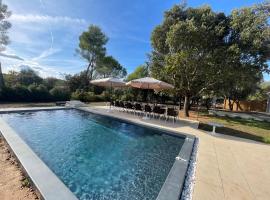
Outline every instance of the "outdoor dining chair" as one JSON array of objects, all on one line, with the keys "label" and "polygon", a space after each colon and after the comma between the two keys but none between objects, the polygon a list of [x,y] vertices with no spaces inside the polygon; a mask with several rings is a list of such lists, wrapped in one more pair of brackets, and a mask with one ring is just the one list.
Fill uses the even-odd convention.
[{"label": "outdoor dining chair", "polygon": [[154,105],[152,114],[154,118],[158,116],[159,118],[160,114],[160,108],[161,110],[160,106],[155,106]]},{"label": "outdoor dining chair", "polygon": [[[122,111],[125,111],[125,106],[123,101],[119,101],[119,107],[122,108]],[[120,109],[120,111],[121,111],[121,110]]]},{"label": "outdoor dining chair", "polygon": [[152,112],[152,109],[150,105],[145,105],[144,110],[146,117],[150,117]]},{"label": "outdoor dining chair", "polygon": [[142,114],[143,110],[141,104],[137,103],[135,103],[134,108],[134,114]]},{"label": "outdoor dining chair", "polygon": [[132,103],[128,102],[126,104],[125,102],[125,107],[127,112],[134,112],[134,105],[133,107]]},{"label": "outdoor dining chair", "polygon": [[119,109],[120,109],[120,104],[118,100],[117,99],[114,103],[114,108]]},{"label": "outdoor dining chair", "polygon": [[164,108],[160,108],[158,112],[159,112],[158,115],[159,113],[159,118],[160,120],[163,116],[163,119],[166,119],[166,109]]},{"label": "outdoor dining chair", "polygon": [[177,110],[173,108],[167,108],[167,114],[166,112],[167,117],[166,121],[167,120],[171,117],[173,118],[173,123],[175,123],[176,119],[177,118],[179,113],[178,110]]}]

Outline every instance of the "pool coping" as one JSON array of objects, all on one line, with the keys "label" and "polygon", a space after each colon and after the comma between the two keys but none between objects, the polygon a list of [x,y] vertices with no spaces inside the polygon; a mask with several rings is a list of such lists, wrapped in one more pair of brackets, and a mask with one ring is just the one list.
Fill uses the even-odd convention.
[{"label": "pool coping", "polygon": [[[69,189],[33,151],[20,137],[4,120],[0,118],[0,133],[21,165],[23,170],[31,180],[35,188],[42,198],[48,200],[55,199],[56,195],[59,200],[78,199]],[[39,107],[37,108],[31,108],[0,110],[0,114],[23,112],[44,111],[54,110],[75,109],[87,112],[112,118],[129,123],[137,125],[162,131],[169,135],[173,135],[178,137],[185,138],[184,143],[159,193],[156,200],[179,200],[183,191],[189,164],[196,137],[192,135],[184,133],[153,125],[133,121],[128,119],[124,119],[120,117],[98,112],[90,108],[56,107],[43,108]]]}]

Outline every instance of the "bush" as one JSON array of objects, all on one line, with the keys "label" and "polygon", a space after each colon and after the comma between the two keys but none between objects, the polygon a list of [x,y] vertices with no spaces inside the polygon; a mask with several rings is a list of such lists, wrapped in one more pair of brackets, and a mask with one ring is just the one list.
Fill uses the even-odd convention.
[{"label": "bush", "polygon": [[59,86],[55,87],[49,91],[48,91],[47,87],[41,84],[37,85],[33,84],[28,86],[28,89],[24,86],[18,85],[20,86],[10,87],[6,87],[2,90],[0,92],[0,101],[25,102],[38,102],[43,101],[41,102],[50,101],[60,101],[69,100],[70,98],[70,92],[68,88]]},{"label": "bush", "polygon": [[61,86],[58,86],[54,87],[54,88],[50,90],[50,93],[54,100],[59,101],[64,101],[69,100],[71,95],[70,96],[70,91],[67,87]]},{"label": "bush", "polygon": [[0,94],[0,101],[12,101],[17,99],[12,99],[16,96],[14,91],[13,88],[9,87],[5,87],[1,89]]},{"label": "bush", "polygon": [[83,102],[99,102],[106,101],[105,94],[106,93],[99,94],[101,95],[96,95],[92,92],[86,92],[77,90],[77,91],[72,93],[71,98],[71,99],[75,100],[79,100]]},{"label": "bush", "polygon": [[26,101],[30,100],[31,96],[31,94],[29,90],[24,86],[18,85],[17,85],[12,88],[13,92],[12,94],[15,96],[14,100],[17,101]]},{"label": "bush", "polygon": [[48,90],[47,91],[47,87],[41,84],[39,85],[38,86],[33,84],[33,85],[28,86],[28,90],[30,91],[31,95],[32,96],[28,99],[31,101],[48,101],[52,99],[52,98]]}]

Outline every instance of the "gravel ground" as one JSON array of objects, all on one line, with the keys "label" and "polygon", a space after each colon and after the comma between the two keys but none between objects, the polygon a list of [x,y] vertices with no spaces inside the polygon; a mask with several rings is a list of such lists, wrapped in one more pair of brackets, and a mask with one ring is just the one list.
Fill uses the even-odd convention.
[{"label": "gravel ground", "polygon": [[33,190],[29,185],[29,181],[23,176],[21,171],[16,161],[11,155],[8,150],[6,145],[0,135],[0,190],[0,199],[3,200],[34,200],[38,199]]}]

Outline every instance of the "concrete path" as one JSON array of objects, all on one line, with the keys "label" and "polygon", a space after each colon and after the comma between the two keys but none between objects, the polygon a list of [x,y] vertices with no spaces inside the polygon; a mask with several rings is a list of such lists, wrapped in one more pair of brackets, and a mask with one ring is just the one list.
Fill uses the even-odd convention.
[{"label": "concrete path", "polygon": [[255,113],[249,112],[250,113],[244,112],[233,112],[218,110],[210,110],[209,113],[212,113],[218,116],[228,116],[234,118],[239,117],[243,119],[251,119],[259,121],[266,121],[270,122],[270,114],[268,113],[256,112],[258,113],[253,112]]},{"label": "concrete path", "polygon": [[214,136],[206,132],[197,129],[198,122],[183,120],[175,124],[157,120],[144,120],[131,114],[129,114],[117,111],[109,112],[107,108],[103,106],[87,108],[107,115],[112,115],[134,121],[140,123],[151,124],[155,126],[173,130],[181,133],[192,134],[199,138],[198,161],[196,175],[196,181],[193,196],[193,200],[266,200],[270,199],[270,145],[267,145],[253,141],[234,137],[217,134]]},{"label": "concrete path", "polygon": [[11,112],[26,111],[24,112],[29,111],[44,110],[44,111],[47,110],[54,110],[61,109],[65,109],[68,107],[58,106],[53,106],[51,107],[26,107],[10,108],[0,108],[0,113]]}]

